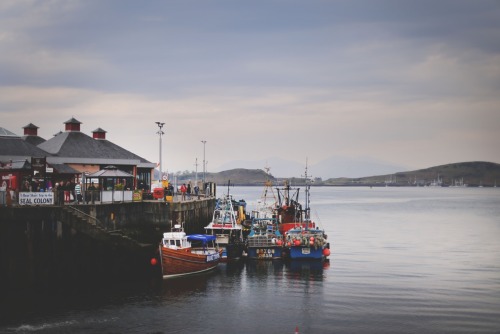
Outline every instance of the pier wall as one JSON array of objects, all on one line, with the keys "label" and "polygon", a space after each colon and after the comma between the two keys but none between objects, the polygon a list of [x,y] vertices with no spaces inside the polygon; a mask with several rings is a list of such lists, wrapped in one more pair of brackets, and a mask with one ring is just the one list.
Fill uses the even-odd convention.
[{"label": "pier wall", "polygon": [[204,229],[211,219],[215,204],[215,199],[170,203],[152,201],[73,206],[79,211],[91,217],[81,216],[67,206],[11,207],[0,207],[0,290],[23,289],[51,289],[72,288],[77,281],[93,286],[138,278],[150,275],[159,269],[151,266],[150,259],[157,255],[157,246],[163,233],[170,230],[171,223],[183,222],[187,233],[203,233]]}]

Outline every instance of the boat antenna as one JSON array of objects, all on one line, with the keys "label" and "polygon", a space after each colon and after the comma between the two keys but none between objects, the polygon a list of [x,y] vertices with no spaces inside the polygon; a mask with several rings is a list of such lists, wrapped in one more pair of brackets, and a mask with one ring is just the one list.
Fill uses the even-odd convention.
[{"label": "boat antenna", "polygon": [[[305,185],[305,210],[304,208],[305,214],[305,220],[310,222],[310,177],[308,174],[308,160],[306,157],[305,175],[304,173]],[[308,224],[306,224],[307,228]]]}]

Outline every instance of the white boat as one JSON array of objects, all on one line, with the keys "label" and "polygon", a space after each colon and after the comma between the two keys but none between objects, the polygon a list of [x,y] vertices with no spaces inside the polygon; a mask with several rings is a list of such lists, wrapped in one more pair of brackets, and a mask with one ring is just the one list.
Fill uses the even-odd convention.
[{"label": "white boat", "polygon": [[242,257],[245,246],[243,235],[243,228],[242,224],[246,219],[246,202],[243,200],[235,201],[229,193],[229,184],[228,187],[228,193],[217,200],[213,215],[212,221],[205,227],[207,234],[215,236],[219,246],[222,250],[222,261],[238,260]]}]

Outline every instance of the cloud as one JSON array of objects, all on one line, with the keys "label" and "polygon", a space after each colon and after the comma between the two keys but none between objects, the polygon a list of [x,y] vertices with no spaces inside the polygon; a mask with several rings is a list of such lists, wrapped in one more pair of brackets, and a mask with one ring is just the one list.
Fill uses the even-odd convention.
[{"label": "cloud", "polygon": [[466,1],[415,2],[383,1],[317,1],[303,2],[259,1],[250,3],[190,1],[138,3],[134,1],[5,1],[0,4],[0,102],[1,126],[17,132],[30,121],[37,125],[45,138],[62,129],[64,122],[73,116],[83,123],[82,130],[87,133],[100,126],[106,130],[108,139],[151,161],[158,160],[158,139],[155,121],[165,122],[164,153],[167,168],[177,170],[191,169],[202,153],[201,139],[205,139],[210,171],[233,160],[260,159],[273,156],[302,163],[307,155],[313,165],[329,156],[368,157],[395,164],[422,167],[454,161],[480,159],[500,162],[497,151],[499,140],[500,53],[496,42],[500,36],[499,9],[495,2],[487,1],[472,4]]}]

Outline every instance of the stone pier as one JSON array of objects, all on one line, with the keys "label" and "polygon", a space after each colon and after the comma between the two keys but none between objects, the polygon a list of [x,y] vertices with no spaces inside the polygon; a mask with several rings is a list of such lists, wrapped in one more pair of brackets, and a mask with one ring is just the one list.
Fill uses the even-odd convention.
[{"label": "stone pier", "polygon": [[210,222],[215,205],[215,198],[178,202],[168,202],[150,201],[87,205],[44,206],[32,207],[25,206],[7,207],[0,207],[0,289],[23,288],[57,288],[77,282],[93,284],[103,284],[118,280],[139,278],[153,274],[160,268],[151,268],[150,259],[157,256],[158,246],[163,232],[169,231],[173,224],[183,223],[186,233],[204,233],[204,227]]}]

